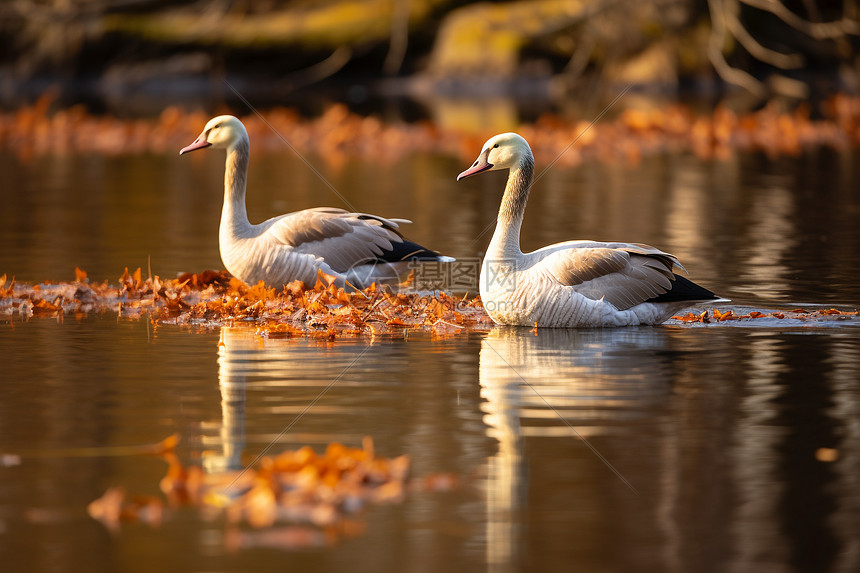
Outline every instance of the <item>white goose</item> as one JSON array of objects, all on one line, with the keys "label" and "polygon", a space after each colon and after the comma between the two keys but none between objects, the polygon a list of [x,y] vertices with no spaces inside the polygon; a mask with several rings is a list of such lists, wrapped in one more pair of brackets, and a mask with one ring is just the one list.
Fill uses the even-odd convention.
[{"label": "white goose", "polygon": [[277,288],[294,280],[301,280],[307,285],[315,285],[319,272],[335,276],[334,283],[341,287],[349,284],[362,288],[376,281],[398,280],[409,271],[410,260],[453,260],[405,239],[397,229],[399,224],[411,222],[404,219],[388,219],[370,214],[349,212],[339,208],[321,207],[291,213],[272,218],[255,225],[248,221],[245,199],[250,144],[246,128],[236,117],[225,115],[211,119],[197,139],[190,145],[180,150],[180,154],[206,148],[226,148],[225,193],[219,233],[219,245],[222,261],[229,272],[249,285],[262,281]]},{"label": "white goose", "polygon": [[490,170],[510,169],[494,233],[482,265],[480,280],[480,293],[485,309],[497,324],[557,327],[593,327],[659,324],[692,303],[718,299],[712,292],[674,273],[675,268],[683,269],[676,257],[647,245],[635,243],[610,243],[591,241],[571,241],[551,245],[530,253],[522,253],[520,246],[520,231],[534,170],[534,159],[528,143],[517,133],[505,133],[493,137],[487,141],[474,164],[458,176],[457,180]]}]

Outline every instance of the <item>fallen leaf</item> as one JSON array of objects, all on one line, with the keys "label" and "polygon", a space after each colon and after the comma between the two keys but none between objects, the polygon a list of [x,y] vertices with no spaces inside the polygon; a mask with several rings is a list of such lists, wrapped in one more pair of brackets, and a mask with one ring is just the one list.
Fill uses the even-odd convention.
[{"label": "fallen leaf", "polygon": [[10,467],[17,466],[21,464],[21,457],[16,454],[3,453],[5,454],[0,454],[0,467]]},{"label": "fallen leaf", "polygon": [[831,448],[826,448],[822,447],[817,449],[815,453],[815,457],[818,461],[831,463],[838,460],[839,454],[838,450]]},{"label": "fallen leaf", "polygon": [[109,487],[102,496],[90,503],[87,507],[88,514],[93,518],[101,522],[111,531],[115,533],[119,530],[120,519],[122,511],[122,505],[125,499],[126,494],[124,489],[120,487]]},{"label": "fallen leaf", "polygon": [[55,315],[60,314],[61,308],[58,304],[51,303],[44,299],[39,299],[33,304],[32,311],[35,315]]}]

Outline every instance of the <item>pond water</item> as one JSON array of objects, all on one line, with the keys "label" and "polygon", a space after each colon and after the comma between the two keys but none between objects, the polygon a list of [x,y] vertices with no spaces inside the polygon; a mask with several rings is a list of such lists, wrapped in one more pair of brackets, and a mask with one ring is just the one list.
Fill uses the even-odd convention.
[{"label": "pond water", "polygon": [[[7,571],[234,571],[263,570],[388,571],[860,571],[860,329],[855,321],[798,321],[571,331],[505,328],[443,340],[420,335],[401,340],[317,341],[265,339],[239,328],[193,330],[103,315],[75,320],[0,318],[0,454],[20,454],[20,463],[0,464],[0,562]],[[752,154],[709,163],[687,156],[660,156],[635,164],[598,164],[550,171],[534,189],[522,233],[525,250],[572,237],[647,242],[678,255],[694,279],[740,305],[777,309],[860,306],[860,177],[857,154],[814,149],[798,158],[774,159]],[[38,157],[25,162],[0,153],[0,270],[22,282],[72,279],[77,265],[93,279],[115,281],[126,265],[164,276],[220,267],[217,244],[224,156],[213,152],[189,156]],[[449,492],[411,491],[402,504],[371,506],[354,517],[357,531],[300,547],[277,532],[236,531],[190,507],[174,511],[160,528],[128,523],[115,535],[86,514],[86,505],[117,484],[133,493],[156,494],[167,464],[153,457],[100,455],[98,448],[155,442],[174,432],[181,436],[180,458],[212,470],[249,461],[274,441],[274,450],[339,441],[355,447],[371,435],[380,455],[410,455],[415,477],[446,471],[460,476],[459,487]],[[413,219],[409,237],[465,261],[486,247],[505,178],[492,174],[457,184],[453,178],[466,166],[454,158],[420,155],[388,164],[346,163],[334,166],[308,158],[358,210]],[[251,157],[248,212],[253,221],[290,210],[342,203],[285,148],[284,153]]]}]

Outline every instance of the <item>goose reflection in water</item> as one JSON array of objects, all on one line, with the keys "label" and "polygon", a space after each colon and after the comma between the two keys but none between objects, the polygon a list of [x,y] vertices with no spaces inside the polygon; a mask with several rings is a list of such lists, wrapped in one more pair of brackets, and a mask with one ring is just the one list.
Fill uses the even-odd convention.
[{"label": "goose reflection in water", "polygon": [[[239,470],[243,468],[241,457],[246,445],[245,424],[246,380],[253,361],[241,357],[251,351],[245,346],[250,343],[248,335],[240,336],[232,328],[222,327],[218,350],[218,367],[222,417],[218,439],[211,440],[220,446],[220,453],[210,452],[204,458],[204,468],[207,472],[215,473],[233,470]],[[210,441],[204,436],[204,443]]]},{"label": "goose reflection in water", "polygon": [[[287,444],[323,447],[333,441],[360,445],[363,434],[356,422],[356,414],[372,413],[376,387],[390,387],[397,384],[391,372],[405,370],[409,365],[408,356],[394,354],[389,346],[374,347],[374,358],[362,357],[370,348],[362,341],[339,341],[336,345],[326,346],[307,339],[269,339],[258,336],[253,330],[237,327],[222,327],[218,348],[218,374],[221,399],[221,421],[207,424],[203,442],[207,450],[204,454],[204,468],[210,472],[243,469],[242,456],[247,446],[256,452],[271,445],[274,453],[283,449]],[[380,377],[363,375],[366,363],[378,359],[372,371]]]},{"label": "goose reflection in water", "polygon": [[[333,349],[321,350],[309,344],[294,345],[288,340],[267,341],[248,329],[222,326],[218,349],[218,372],[221,397],[221,423],[216,425],[218,436],[203,436],[204,446],[218,448],[204,453],[204,467],[209,473],[244,468],[241,458],[248,441],[266,446],[284,439],[323,444],[344,437],[325,432],[306,432],[290,431],[287,437],[285,429],[291,429],[291,423],[303,417],[314,398],[322,392],[339,373],[348,370],[350,364],[364,351],[361,346],[344,343]],[[329,401],[313,405],[312,413],[317,416],[343,413],[346,409]],[[246,390],[257,391],[249,413],[254,421],[250,436],[246,429]],[[280,388],[289,391],[277,392],[276,396],[267,396],[267,390]],[[348,386],[350,382],[343,380],[337,380],[339,386]],[[277,423],[271,424],[271,415],[277,416]],[[360,442],[360,435],[354,442]]]},{"label": "goose reflection in water", "polygon": [[[258,396],[252,402],[251,410],[257,423],[250,438],[252,442],[267,445],[285,436],[274,433],[274,428],[285,427],[300,414],[309,401],[307,388],[316,393],[327,384],[331,363],[350,359],[355,346],[344,346],[338,352],[338,358],[333,359],[324,352],[309,357],[308,353],[318,349],[305,347],[285,348],[283,344],[270,344],[249,329],[222,327],[218,349],[218,373],[221,398],[221,422],[213,425],[219,431],[217,436],[203,436],[204,444],[212,448],[204,454],[204,469],[209,472],[243,469],[242,456],[249,438],[246,429],[246,390],[257,391]],[[258,394],[271,387],[291,388],[297,391],[284,393],[277,404]],[[324,442],[324,437],[317,435],[296,435],[291,433],[290,438]],[[285,417],[276,424],[258,425],[262,418],[269,418],[272,414]],[[315,405],[314,414],[332,413],[332,405]],[[289,340],[276,342],[289,344]]]},{"label": "goose reflection in water", "polygon": [[[611,432],[614,426],[636,422],[658,407],[668,394],[671,363],[665,352],[668,337],[664,331],[647,328],[578,330],[560,329],[541,329],[534,332],[515,328],[497,328],[482,341],[480,352],[480,381],[483,413],[488,435],[499,441],[498,452],[488,460],[486,537],[487,541],[487,559],[492,571],[518,570],[523,558],[516,552],[524,545],[520,525],[525,519],[522,515],[528,504],[528,465],[524,437],[575,440],[585,449],[587,444],[580,441]],[[623,490],[626,478],[614,476],[607,466],[604,479],[616,481]]]}]

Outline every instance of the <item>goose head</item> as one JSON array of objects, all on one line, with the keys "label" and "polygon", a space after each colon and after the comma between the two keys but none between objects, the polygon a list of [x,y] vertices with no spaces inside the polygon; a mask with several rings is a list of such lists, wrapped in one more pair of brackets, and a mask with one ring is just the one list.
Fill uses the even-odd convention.
[{"label": "goose head", "polygon": [[510,132],[497,135],[489,139],[484,145],[477,159],[472,166],[458,175],[457,181],[486,171],[509,169],[518,165],[524,155],[531,155],[531,150],[525,139],[518,134]]},{"label": "goose head", "polygon": [[211,119],[206,125],[203,131],[192,144],[185,147],[180,150],[180,155],[192,151],[209,147],[218,148],[230,148],[239,140],[248,138],[247,132],[240,120],[233,116],[227,115],[223,115]]}]

